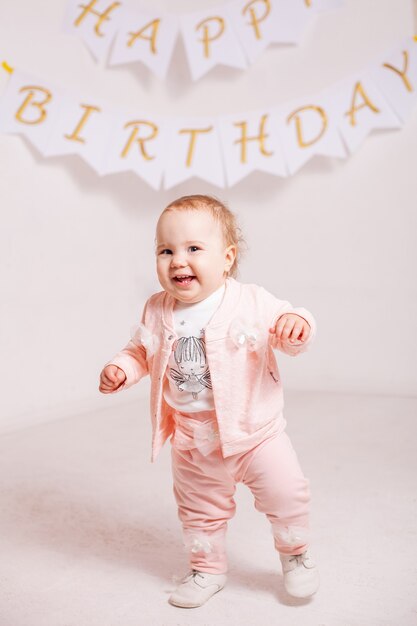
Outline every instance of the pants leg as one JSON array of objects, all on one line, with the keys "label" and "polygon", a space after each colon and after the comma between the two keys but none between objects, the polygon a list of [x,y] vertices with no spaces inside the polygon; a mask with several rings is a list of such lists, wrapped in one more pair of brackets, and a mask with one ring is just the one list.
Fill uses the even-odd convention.
[{"label": "pants leg", "polygon": [[285,554],[300,554],[308,547],[309,511],[310,499],[309,482],[304,476],[299,465],[296,454],[286,433],[282,432],[278,435],[266,440],[247,453],[241,479],[251,490],[254,496],[256,509],[265,514],[271,523],[275,542],[275,546],[278,551]]},{"label": "pants leg", "polygon": [[220,450],[215,450],[205,457],[198,449],[188,450],[179,450],[172,446],[172,467],[174,487],[174,493],[178,508],[178,515],[182,523],[185,543],[188,549],[191,568],[210,573],[218,574],[227,572],[227,560],[225,546],[225,538],[227,526],[227,521],[233,517],[236,507],[233,497],[235,490],[235,482],[227,470]]}]

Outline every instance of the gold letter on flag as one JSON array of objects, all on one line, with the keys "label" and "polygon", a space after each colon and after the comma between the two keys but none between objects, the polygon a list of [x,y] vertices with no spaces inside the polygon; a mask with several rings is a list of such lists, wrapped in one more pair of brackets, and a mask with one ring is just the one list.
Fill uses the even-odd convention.
[{"label": "gold letter on flag", "polygon": [[265,139],[269,136],[264,132],[264,127],[267,120],[268,115],[266,114],[262,116],[260,124],[260,131],[259,135],[255,136],[248,136],[247,129],[247,122],[242,122],[234,123],[234,126],[241,127],[242,131],[242,138],[234,141],[234,143],[241,143],[241,162],[246,164],[247,160],[247,141],[259,141],[259,146],[260,152],[265,156],[271,156],[274,154],[271,152],[267,152],[264,143]]},{"label": "gold letter on flag", "polygon": [[[151,22],[147,24],[141,29],[135,33],[129,31],[129,35],[131,35],[131,38],[128,42],[128,47],[131,47],[137,38],[140,38],[151,42],[151,51],[154,55],[157,52],[156,47],[156,39],[158,30],[160,23],[161,19],[156,19]],[[146,35],[142,34],[149,28],[153,29],[150,35]]]},{"label": "gold letter on flag", "polygon": [[[203,37],[200,41],[204,44],[204,54],[205,58],[209,58],[210,54],[209,43],[219,38],[223,33],[225,28],[225,24],[223,18],[215,16],[206,19],[197,24],[196,29],[197,30],[201,28],[203,29]],[[219,27],[217,31],[210,36],[208,23],[213,21],[217,23]]]},{"label": "gold letter on flag", "polygon": [[[327,127],[327,116],[325,112],[321,107],[313,105],[307,105],[296,110],[289,115],[287,119],[287,123],[290,123],[292,119],[295,119],[297,138],[297,140],[299,147],[304,148],[308,147],[312,145],[318,141],[323,135]],[[309,140],[305,140],[303,136],[302,129],[300,113],[309,110],[315,111],[321,116],[322,127],[320,131],[317,136]]]},{"label": "gold letter on flag", "polygon": [[76,141],[81,143],[85,143],[85,139],[79,136],[79,134],[82,130],[86,123],[92,111],[101,112],[100,108],[91,105],[87,105],[81,104],[80,106],[85,109],[85,111],[78,124],[72,134],[70,135],[65,134],[64,137],[69,140]]},{"label": "gold letter on flag", "polygon": [[[261,39],[262,37],[259,28],[259,24],[265,20],[268,16],[270,12],[270,4],[269,0],[251,0],[242,10],[242,14],[245,15],[247,11],[249,11],[250,17],[250,25],[253,26],[256,38]],[[265,8],[264,14],[257,16],[253,7],[251,6],[261,1]]]},{"label": "gold letter on flag", "polygon": [[[43,122],[46,117],[47,113],[44,107],[52,98],[52,94],[46,89],[42,87],[34,86],[29,86],[20,88],[20,93],[27,91],[29,92],[24,101],[20,107],[15,115],[16,119],[20,122],[26,124],[38,124]],[[40,115],[37,119],[33,120],[23,119],[22,116],[26,109],[29,105],[33,106],[39,109]],[[38,90],[45,95],[45,99],[39,102],[32,101],[35,94],[34,90]]]},{"label": "gold letter on flag", "polygon": [[79,5],[83,10],[74,23],[78,27],[89,13],[94,15],[99,18],[96,23],[94,29],[95,33],[102,38],[105,35],[98,30],[104,21],[109,21],[110,19],[109,14],[116,8],[121,5],[119,2],[115,2],[108,7],[105,11],[101,13],[97,11],[93,8],[96,4],[97,0],[93,0],[87,5]]},{"label": "gold letter on flag", "polygon": [[[121,154],[122,157],[126,157],[134,141],[135,141],[139,144],[140,150],[142,155],[145,160],[151,160],[156,158],[147,154],[146,149],[145,142],[153,139],[157,136],[158,132],[158,127],[153,123],[148,121],[142,120],[138,120],[140,121],[135,121],[125,124],[125,128],[133,126],[132,132]],[[140,125],[145,125],[151,129],[151,133],[149,136],[141,138],[142,137],[137,137],[139,130]]]},{"label": "gold letter on flag", "polygon": [[[363,108],[368,107],[375,113],[380,113],[380,111],[371,101],[367,96],[360,81],[355,84],[352,100],[351,108],[344,114],[349,117],[350,124],[355,127],[356,121],[355,112]],[[362,104],[356,105],[356,100],[357,94],[360,94],[364,101]]]},{"label": "gold letter on flag", "polygon": [[213,130],[212,126],[204,129],[182,129],[178,132],[181,134],[189,133],[191,134],[189,147],[187,155],[186,164],[187,168],[191,166],[194,153],[195,147],[196,138],[198,133],[207,133]]},{"label": "gold letter on flag", "polygon": [[406,74],[408,67],[408,63],[409,59],[407,51],[403,51],[404,62],[404,66],[402,71],[387,63],[384,63],[383,66],[393,71],[398,74],[403,81],[408,92],[412,92],[413,88]]}]

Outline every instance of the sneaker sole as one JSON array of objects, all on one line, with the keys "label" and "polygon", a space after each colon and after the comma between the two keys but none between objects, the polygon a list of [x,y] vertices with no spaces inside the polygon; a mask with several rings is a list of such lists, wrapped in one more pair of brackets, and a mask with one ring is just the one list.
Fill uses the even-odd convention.
[{"label": "sneaker sole", "polygon": [[175,601],[170,598],[169,597],[168,602],[173,606],[175,606],[179,608],[197,608],[204,605],[205,603],[217,593],[223,589],[225,587],[220,587],[220,588],[213,592],[208,598],[204,600],[204,602],[198,604],[184,603],[186,602],[181,603],[180,601]]},{"label": "sneaker sole", "polygon": [[319,581],[314,582],[316,583],[311,583],[310,586],[306,584],[304,588],[300,586],[298,590],[290,590],[290,588],[285,587],[287,593],[293,597],[300,598],[307,598],[312,596],[318,591],[319,587]]}]

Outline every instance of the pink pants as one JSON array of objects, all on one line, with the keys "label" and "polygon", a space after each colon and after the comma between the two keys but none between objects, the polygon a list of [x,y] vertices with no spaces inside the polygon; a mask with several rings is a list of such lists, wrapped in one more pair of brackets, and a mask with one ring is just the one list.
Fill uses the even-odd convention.
[{"label": "pink pants", "polygon": [[176,427],[172,440],[172,463],[174,492],[178,508],[178,514],[183,526],[184,542],[188,550],[191,568],[210,573],[223,573],[227,571],[227,560],[225,548],[226,523],[234,516],[236,506],[233,498],[237,483],[241,482],[250,488],[254,496],[255,508],[266,515],[271,523],[275,546],[279,552],[289,554],[301,554],[308,546],[308,518],[310,497],[308,480],[303,476],[296,454],[285,432],[269,437],[249,451],[223,458],[218,441],[217,424],[214,411],[188,414],[176,412],[174,416]]}]

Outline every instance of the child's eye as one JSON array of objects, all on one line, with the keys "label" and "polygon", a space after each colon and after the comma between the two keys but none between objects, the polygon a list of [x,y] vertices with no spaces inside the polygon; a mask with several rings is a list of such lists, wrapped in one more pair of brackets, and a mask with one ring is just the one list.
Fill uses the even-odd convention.
[{"label": "child's eye", "polygon": [[172,254],[172,251],[169,249],[164,249],[159,252],[160,255],[167,254]]},{"label": "child's eye", "polygon": [[197,246],[190,246],[189,249],[191,252],[195,252],[199,250],[200,248]]}]

